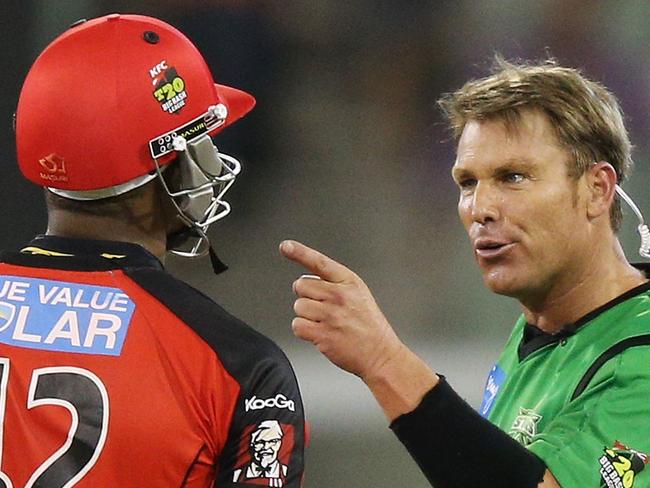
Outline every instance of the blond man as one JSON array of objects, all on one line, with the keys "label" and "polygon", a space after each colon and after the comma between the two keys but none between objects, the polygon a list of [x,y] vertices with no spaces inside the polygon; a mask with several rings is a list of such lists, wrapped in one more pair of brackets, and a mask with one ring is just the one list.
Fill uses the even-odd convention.
[{"label": "blond man", "polygon": [[[495,293],[515,298],[524,310],[488,379],[483,403],[477,413],[461,399],[443,377],[432,370],[400,341],[360,277],[341,264],[293,240],[281,243],[281,253],[315,273],[296,280],[293,329],[298,337],[312,342],[336,365],[361,377],[381,405],[394,431],[435,487],[650,487],[650,470],[644,470],[650,446],[647,399],[650,394],[650,289],[646,266],[631,266],[625,257],[617,235],[621,219],[618,186],[631,166],[630,145],[618,102],[603,86],[584,77],[577,71],[548,62],[536,65],[514,65],[498,59],[493,74],[471,82],[439,102],[456,136],[457,156],[452,173],[459,190],[458,214],[466,230],[486,286]],[[641,251],[648,254],[647,236]]]}]

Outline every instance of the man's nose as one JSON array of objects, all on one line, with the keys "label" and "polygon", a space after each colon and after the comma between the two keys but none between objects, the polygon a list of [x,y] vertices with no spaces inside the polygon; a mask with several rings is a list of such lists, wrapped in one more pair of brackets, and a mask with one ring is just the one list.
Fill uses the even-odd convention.
[{"label": "man's nose", "polygon": [[500,196],[497,189],[489,182],[482,181],[476,184],[472,197],[471,206],[471,215],[474,222],[484,224],[490,221],[495,221],[499,219],[500,213]]}]

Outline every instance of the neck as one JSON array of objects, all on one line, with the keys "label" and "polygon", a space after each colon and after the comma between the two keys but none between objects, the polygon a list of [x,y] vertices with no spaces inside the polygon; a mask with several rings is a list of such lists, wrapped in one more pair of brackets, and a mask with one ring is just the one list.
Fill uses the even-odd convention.
[{"label": "neck", "polygon": [[131,219],[125,217],[119,219],[107,216],[85,215],[52,208],[49,213],[47,235],[53,235],[65,237],[105,240],[128,242],[139,244],[163,262],[166,254],[166,234],[165,230],[155,225],[154,218],[148,223],[146,218],[137,225],[130,223]]},{"label": "neck", "polygon": [[565,325],[576,321],[591,311],[603,305],[631,289],[644,283],[647,279],[642,272],[634,268],[628,263],[618,240],[614,239],[613,245],[604,252],[594,252],[590,254],[580,273],[567,273],[572,275],[563,283],[556,283],[552,289],[541,299],[520,299],[527,322],[548,333],[555,333],[561,330]]}]

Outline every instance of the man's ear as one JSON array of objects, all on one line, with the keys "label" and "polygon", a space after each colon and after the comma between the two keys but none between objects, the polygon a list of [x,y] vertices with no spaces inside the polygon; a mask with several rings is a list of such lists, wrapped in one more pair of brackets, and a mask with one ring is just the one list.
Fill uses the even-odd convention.
[{"label": "man's ear", "polygon": [[605,214],[609,216],[610,209],[614,200],[617,181],[616,171],[610,163],[602,161],[594,164],[589,167],[585,174],[587,186],[587,214],[592,220]]}]

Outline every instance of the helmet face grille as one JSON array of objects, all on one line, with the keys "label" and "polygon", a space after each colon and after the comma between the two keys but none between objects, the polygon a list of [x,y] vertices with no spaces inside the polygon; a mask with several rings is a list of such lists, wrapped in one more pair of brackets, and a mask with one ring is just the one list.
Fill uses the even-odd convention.
[{"label": "helmet face grille", "polygon": [[187,144],[186,150],[179,152],[178,160],[174,163],[177,177],[169,179],[159,166],[158,173],[165,190],[175,206],[182,221],[195,232],[185,234],[186,237],[199,236],[187,246],[187,242],[175,242],[179,247],[171,250],[177,254],[190,257],[202,255],[208,252],[209,242],[206,232],[210,225],[229,214],[231,207],[223,198],[234,182],[241,169],[239,161],[232,157],[219,152],[212,142],[209,136],[205,135],[196,140]]}]

